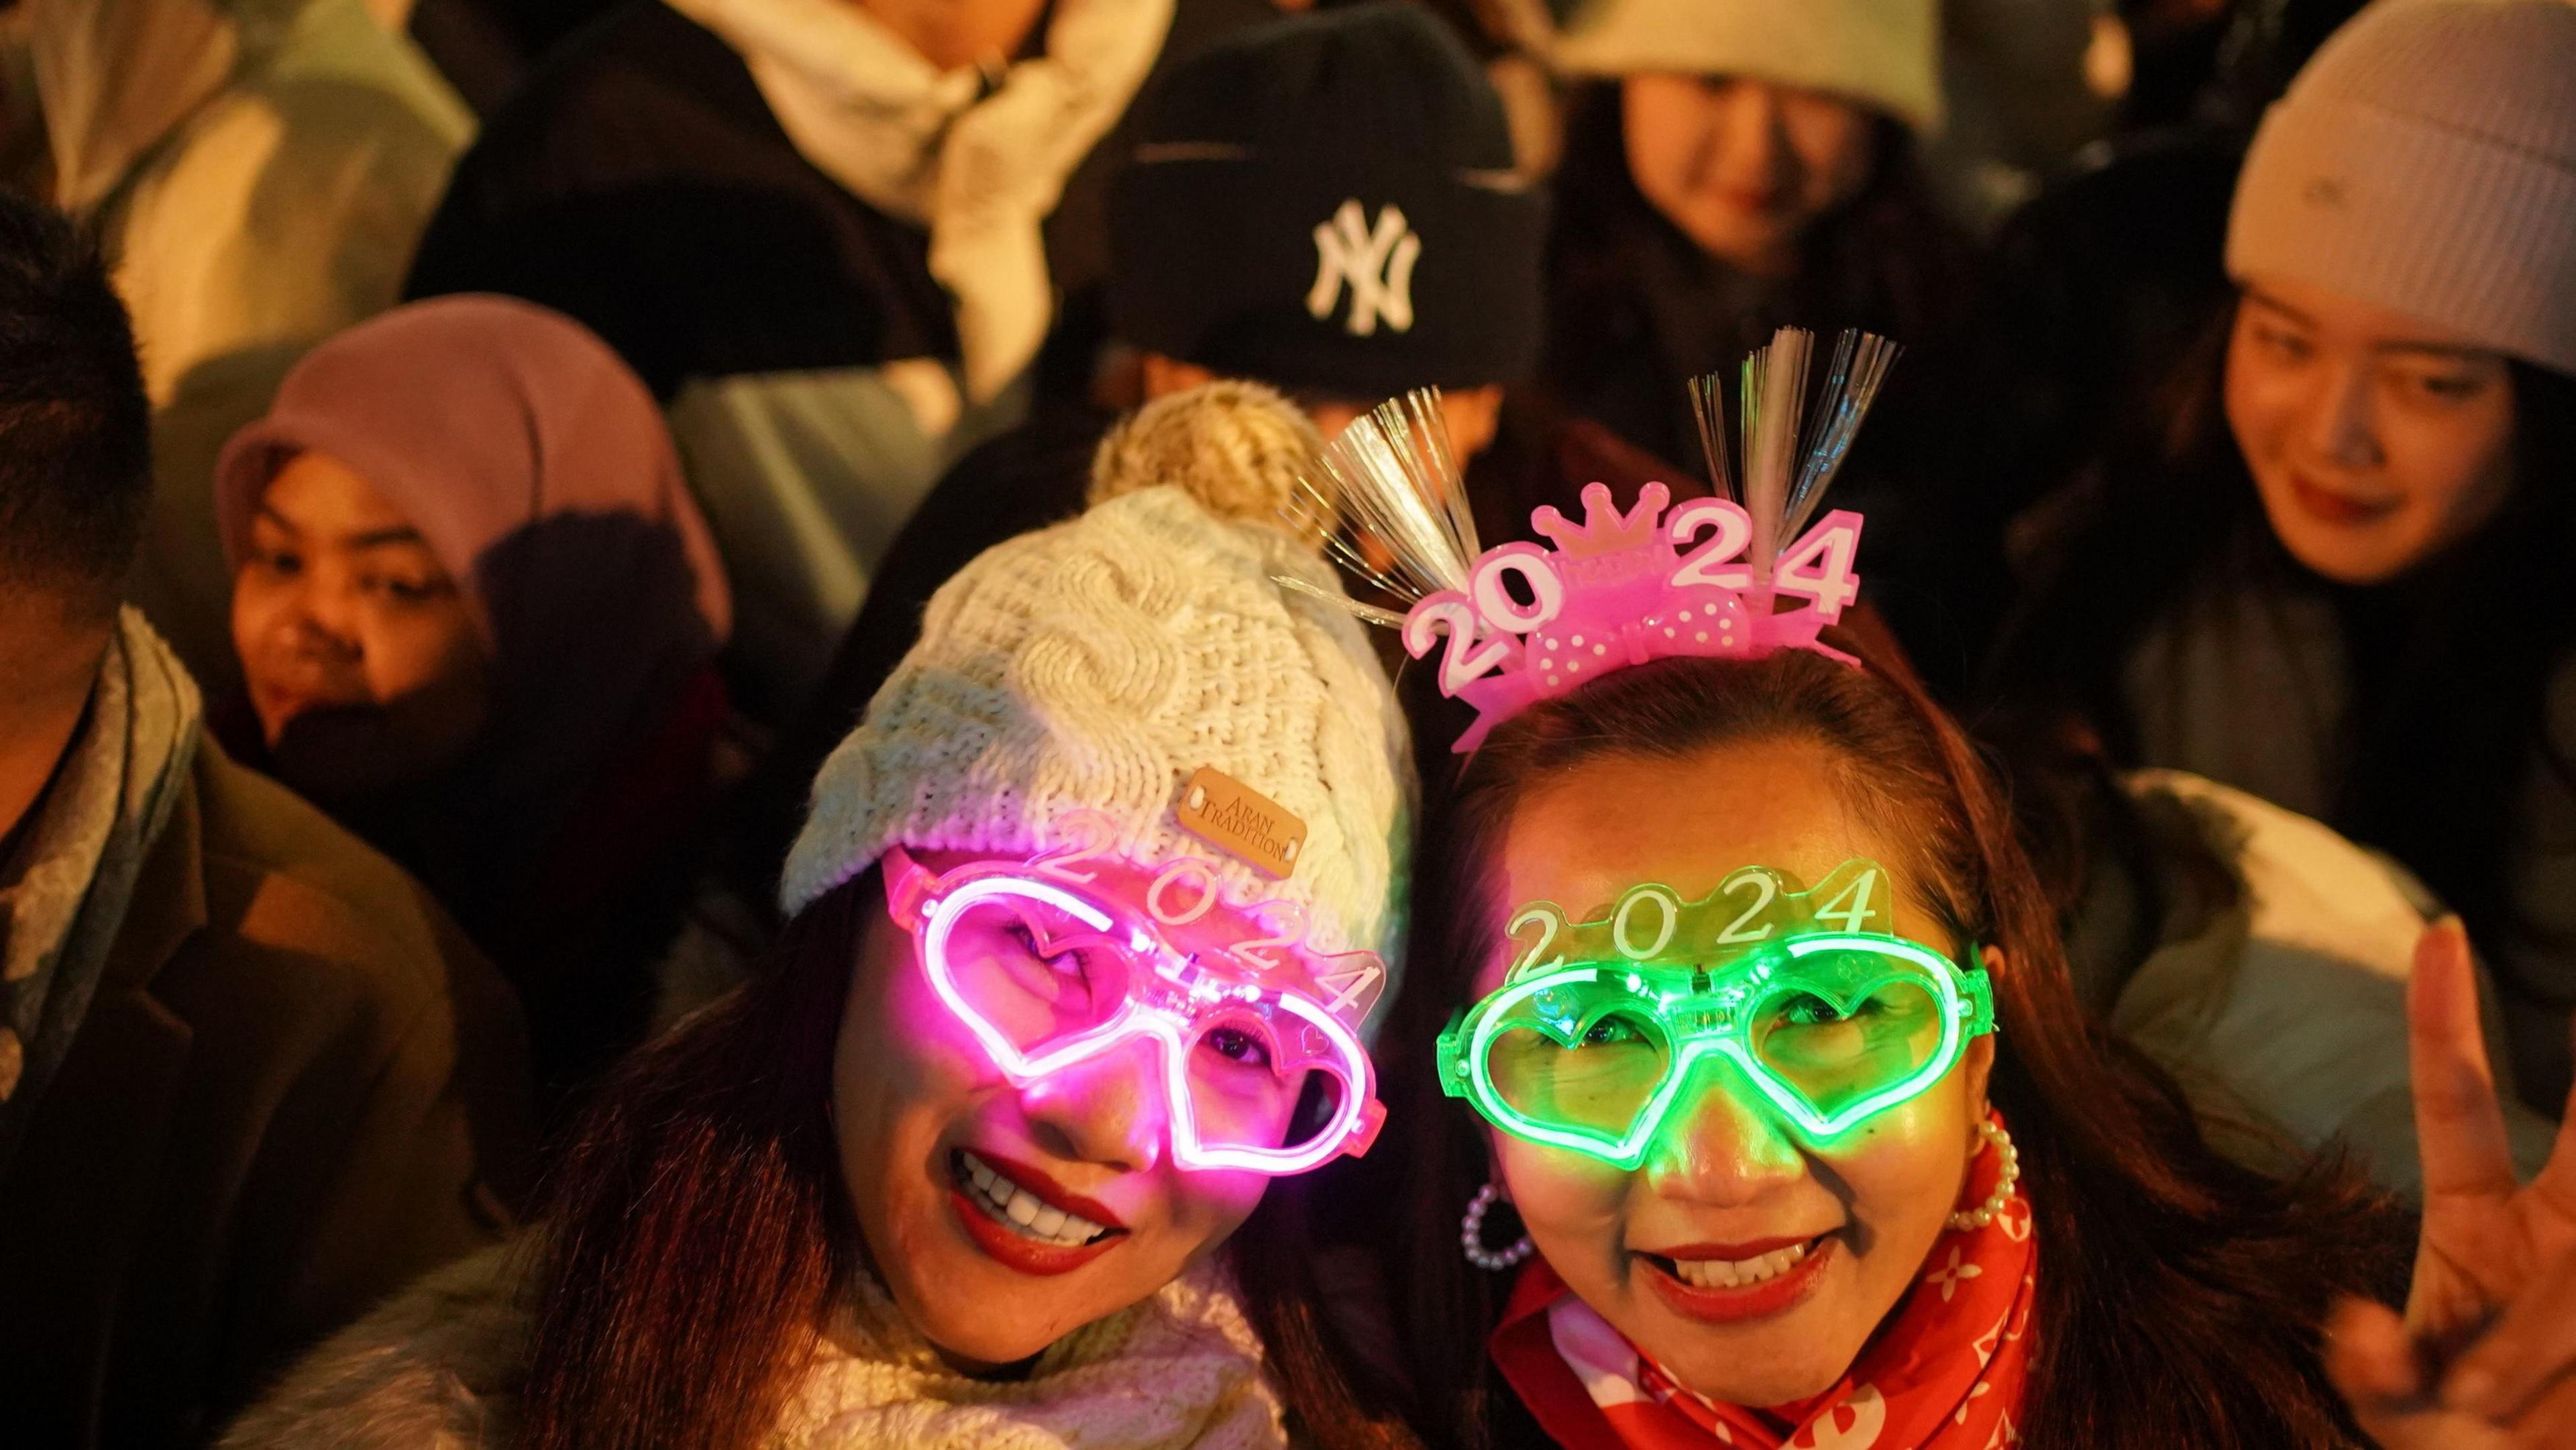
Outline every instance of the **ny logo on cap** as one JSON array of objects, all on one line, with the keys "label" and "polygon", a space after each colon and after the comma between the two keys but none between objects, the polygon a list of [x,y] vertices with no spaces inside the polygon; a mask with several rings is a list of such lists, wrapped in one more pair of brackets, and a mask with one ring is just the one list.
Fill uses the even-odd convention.
[{"label": "ny logo on cap", "polygon": [[1391,203],[1381,208],[1374,228],[1368,225],[1362,204],[1355,198],[1345,200],[1330,220],[1312,229],[1318,255],[1318,273],[1306,299],[1307,310],[1319,321],[1329,318],[1346,283],[1351,297],[1345,329],[1353,336],[1372,336],[1381,318],[1394,332],[1408,332],[1414,320],[1409,283],[1422,246],[1400,209]]}]

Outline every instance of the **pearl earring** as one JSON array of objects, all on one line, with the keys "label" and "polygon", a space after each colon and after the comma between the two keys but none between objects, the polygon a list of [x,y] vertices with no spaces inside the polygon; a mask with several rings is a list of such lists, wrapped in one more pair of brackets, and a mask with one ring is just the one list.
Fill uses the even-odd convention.
[{"label": "pearl earring", "polygon": [[1978,1131],[2000,1155],[2001,1169],[1994,1189],[1978,1207],[1954,1212],[1947,1220],[1948,1227],[1953,1230],[1970,1231],[1986,1227],[2002,1211],[2017,1185],[2019,1174],[2017,1150],[2006,1130],[1990,1118],[1980,1120],[1976,1125]]},{"label": "pearl earring", "polygon": [[1483,1236],[1483,1220],[1490,1208],[1502,1198],[1498,1184],[1487,1182],[1472,1199],[1462,1219],[1461,1232],[1462,1252],[1471,1264],[1488,1271],[1500,1271],[1514,1267],[1529,1258],[1536,1251],[1533,1241],[1525,1234],[1512,1244],[1500,1250],[1487,1249]]}]

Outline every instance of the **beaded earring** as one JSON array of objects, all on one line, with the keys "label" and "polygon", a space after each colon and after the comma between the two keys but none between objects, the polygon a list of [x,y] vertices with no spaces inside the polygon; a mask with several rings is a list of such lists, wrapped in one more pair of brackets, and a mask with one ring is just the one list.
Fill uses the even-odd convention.
[{"label": "beaded earring", "polygon": [[1483,1225],[1485,1215],[1495,1203],[1501,1201],[1501,1190],[1498,1184],[1487,1182],[1472,1199],[1462,1219],[1461,1232],[1461,1250],[1471,1264],[1488,1271],[1501,1271],[1514,1267],[1529,1258],[1536,1251],[1533,1241],[1525,1234],[1512,1244],[1500,1250],[1489,1249],[1484,1244]]},{"label": "beaded earring", "polygon": [[1947,1220],[1948,1227],[1953,1230],[1970,1231],[1986,1227],[2002,1211],[2016,1187],[2019,1175],[2017,1151],[2008,1132],[1990,1118],[1980,1120],[1975,1127],[1999,1154],[2001,1167],[1994,1189],[1977,1208],[1955,1211]]}]

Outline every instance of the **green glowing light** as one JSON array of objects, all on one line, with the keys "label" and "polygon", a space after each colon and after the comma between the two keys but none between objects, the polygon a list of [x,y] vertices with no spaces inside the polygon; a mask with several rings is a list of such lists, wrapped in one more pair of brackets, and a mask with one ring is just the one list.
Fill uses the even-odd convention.
[{"label": "green glowing light", "polygon": [[[1476,1004],[1442,1033],[1436,1046],[1444,1092],[1466,1098],[1490,1123],[1525,1140],[1578,1151],[1630,1170],[1642,1164],[1662,1124],[1703,1060],[1715,1056],[1731,1062],[1769,1105],[1811,1140],[1830,1140],[1921,1094],[1951,1070],[1970,1039],[1993,1030],[1991,983],[1984,969],[1963,970],[1935,950],[1902,938],[1866,932],[1824,932],[1792,937],[1714,978],[1697,968],[1575,965],[1512,983]],[[1622,1132],[1613,1133],[1524,1113],[1507,1099],[1492,1077],[1493,1049],[1500,1034],[1521,1025],[1512,1010],[1538,993],[1595,987],[1605,983],[1624,985],[1675,1047],[1661,1076]],[[1749,1038],[1753,1017],[1742,1010],[1756,985],[1861,1003],[1890,984],[1920,988],[1936,1003],[1940,1034],[1937,1046],[1918,1066],[1827,1112],[1753,1050]],[[1828,953],[1858,953],[1885,963],[1885,969],[1853,986],[1830,983],[1800,970],[1804,959]],[[1563,1012],[1547,1014],[1561,1035],[1570,1035],[1578,1016]]]}]

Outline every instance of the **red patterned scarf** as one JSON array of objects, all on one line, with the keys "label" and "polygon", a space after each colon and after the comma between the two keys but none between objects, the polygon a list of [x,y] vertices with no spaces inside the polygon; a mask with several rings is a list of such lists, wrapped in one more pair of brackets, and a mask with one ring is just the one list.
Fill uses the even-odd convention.
[{"label": "red patterned scarf", "polygon": [[[1551,1437],[1572,1450],[1705,1450],[1714,1445],[1760,1450],[1992,1450],[2015,1443],[2030,1355],[2036,1264],[2033,1221],[2028,1201],[2017,1191],[1982,1229],[1947,1229],[1936,1239],[1916,1286],[1839,1382],[1814,1399],[1760,1409],[1713,1402],[1682,1388],[1566,1288],[1542,1259],[1524,1269],[1490,1347],[1498,1368]],[[1961,1195],[1963,1206],[1984,1203],[1999,1173],[1998,1155],[1981,1140]]]}]

